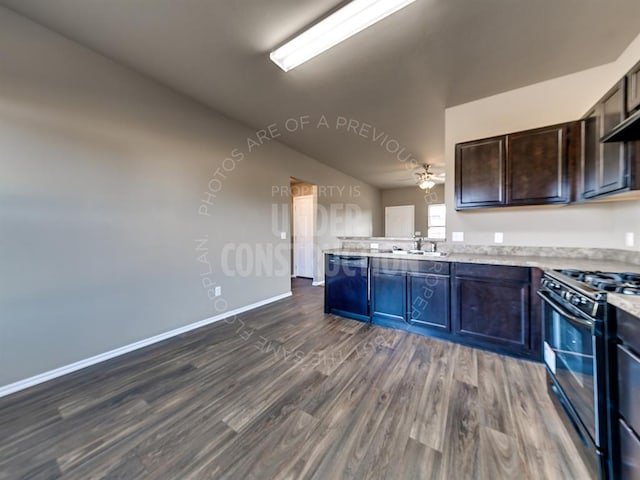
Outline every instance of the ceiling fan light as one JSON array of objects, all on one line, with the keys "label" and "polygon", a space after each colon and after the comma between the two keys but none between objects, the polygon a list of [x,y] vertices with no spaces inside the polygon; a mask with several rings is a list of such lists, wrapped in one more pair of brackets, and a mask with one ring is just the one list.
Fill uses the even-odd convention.
[{"label": "ceiling fan light", "polygon": [[433,180],[425,179],[419,184],[419,188],[423,189],[424,190],[428,190],[434,187],[435,186],[435,182],[431,181]]},{"label": "ceiling fan light", "polygon": [[270,59],[286,72],[318,55],[395,12],[414,2],[416,0],[354,0],[309,28],[285,44],[270,53]]}]

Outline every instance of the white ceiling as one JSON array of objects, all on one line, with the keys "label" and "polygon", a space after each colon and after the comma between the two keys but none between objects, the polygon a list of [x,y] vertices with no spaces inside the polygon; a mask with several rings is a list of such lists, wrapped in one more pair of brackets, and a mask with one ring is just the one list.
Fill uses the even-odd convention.
[{"label": "white ceiling", "polygon": [[[342,2],[335,0],[0,0],[1,4],[199,100],[233,118],[258,129],[277,123],[284,143],[323,162],[381,188],[415,184],[415,176],[379,144],[383,138],[394,139],[420,162],[444,165],[444,108],[450,106],[613,61],[640,32],[640,0],[420,0],[287,74],[269,61],[268,52]],[[363,137],[334,124],[340,116],[373,126]],[[313,125],[286,134],[286,119],[308,115]],[[330,123],[330,128],[314,128],[323,114]],[[384,134],[375,142],[373,127]]]}]

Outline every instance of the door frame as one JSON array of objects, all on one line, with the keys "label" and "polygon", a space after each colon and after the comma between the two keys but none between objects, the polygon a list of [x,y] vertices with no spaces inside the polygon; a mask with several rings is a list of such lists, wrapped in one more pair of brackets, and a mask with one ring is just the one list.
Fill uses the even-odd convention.
[{"label": "door frame", "polygon": [[292,277],[297,277],[296,272],[296,221],[295,208],[296,200],[299,199],[311,200],[311,206],[310,211],[312,222],[312,234],[311,243],[312,247],[311,258],[311,276],[302,278],[310,278],[315,281],[316,259],[315,231],[316,225],[315,198],[315,194],[310,194],[306,195],[292,196],[292,230],[291,239],[293,252],[292,259]]}]

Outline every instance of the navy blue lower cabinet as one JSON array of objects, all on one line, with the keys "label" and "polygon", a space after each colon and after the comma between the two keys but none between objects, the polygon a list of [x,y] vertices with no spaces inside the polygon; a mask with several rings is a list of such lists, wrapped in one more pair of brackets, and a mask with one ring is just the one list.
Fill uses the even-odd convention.
[{"label": "navy blue lower cabinet", "polygon": [[325,313],[330,313],[362,321],[369,322],[368,277],[368,258],[359,256],[325,255]]},{"label": "navy blue lower cabinet", "polygon": [[402,272],[389,272],[376,270],[372,270],[371,275],[371,313],[372,323],[379,325],[405,329],[407,325],[406,318],[406,307],[407,275]]},{"label": "navy blue lower cabinet", "polygon": [[[377,325],[394,328],[490,350],[500,353],[540,361],[542,349],[541,330],[541,304],[535,292],[541,274],[540,270],[524,267],[378,257],[372,257],[368,262],[361,258],[326,255],[325,312],[371,322]],[[367,304],[367,291],[370,299]]]},{"label": "navy blue lower cabinet", "polygon": [[450,276],[410,273],[407,277],[407,299],[408,321],[412,331],[433,330],[451,331],[450,319]]}]

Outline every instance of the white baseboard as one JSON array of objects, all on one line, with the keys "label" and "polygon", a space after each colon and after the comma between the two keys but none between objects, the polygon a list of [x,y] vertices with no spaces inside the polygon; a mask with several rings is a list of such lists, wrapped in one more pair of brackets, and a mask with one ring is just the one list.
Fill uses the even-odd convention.
[{"label": "white baseboard", "polygon": [[312,284],[312,286],[323,286],[325,285],[325,281],[313,281]]},{"label": "white baseboard", "polygon": [[65,375],[125,354],[196,329],[209,325],[230,317],[246,312],[291,296],[292,291],[276,296],[230,311],[151,337],[124,346],[74,363],[45,372],[23,380],[0,387],[0,398]]}]

